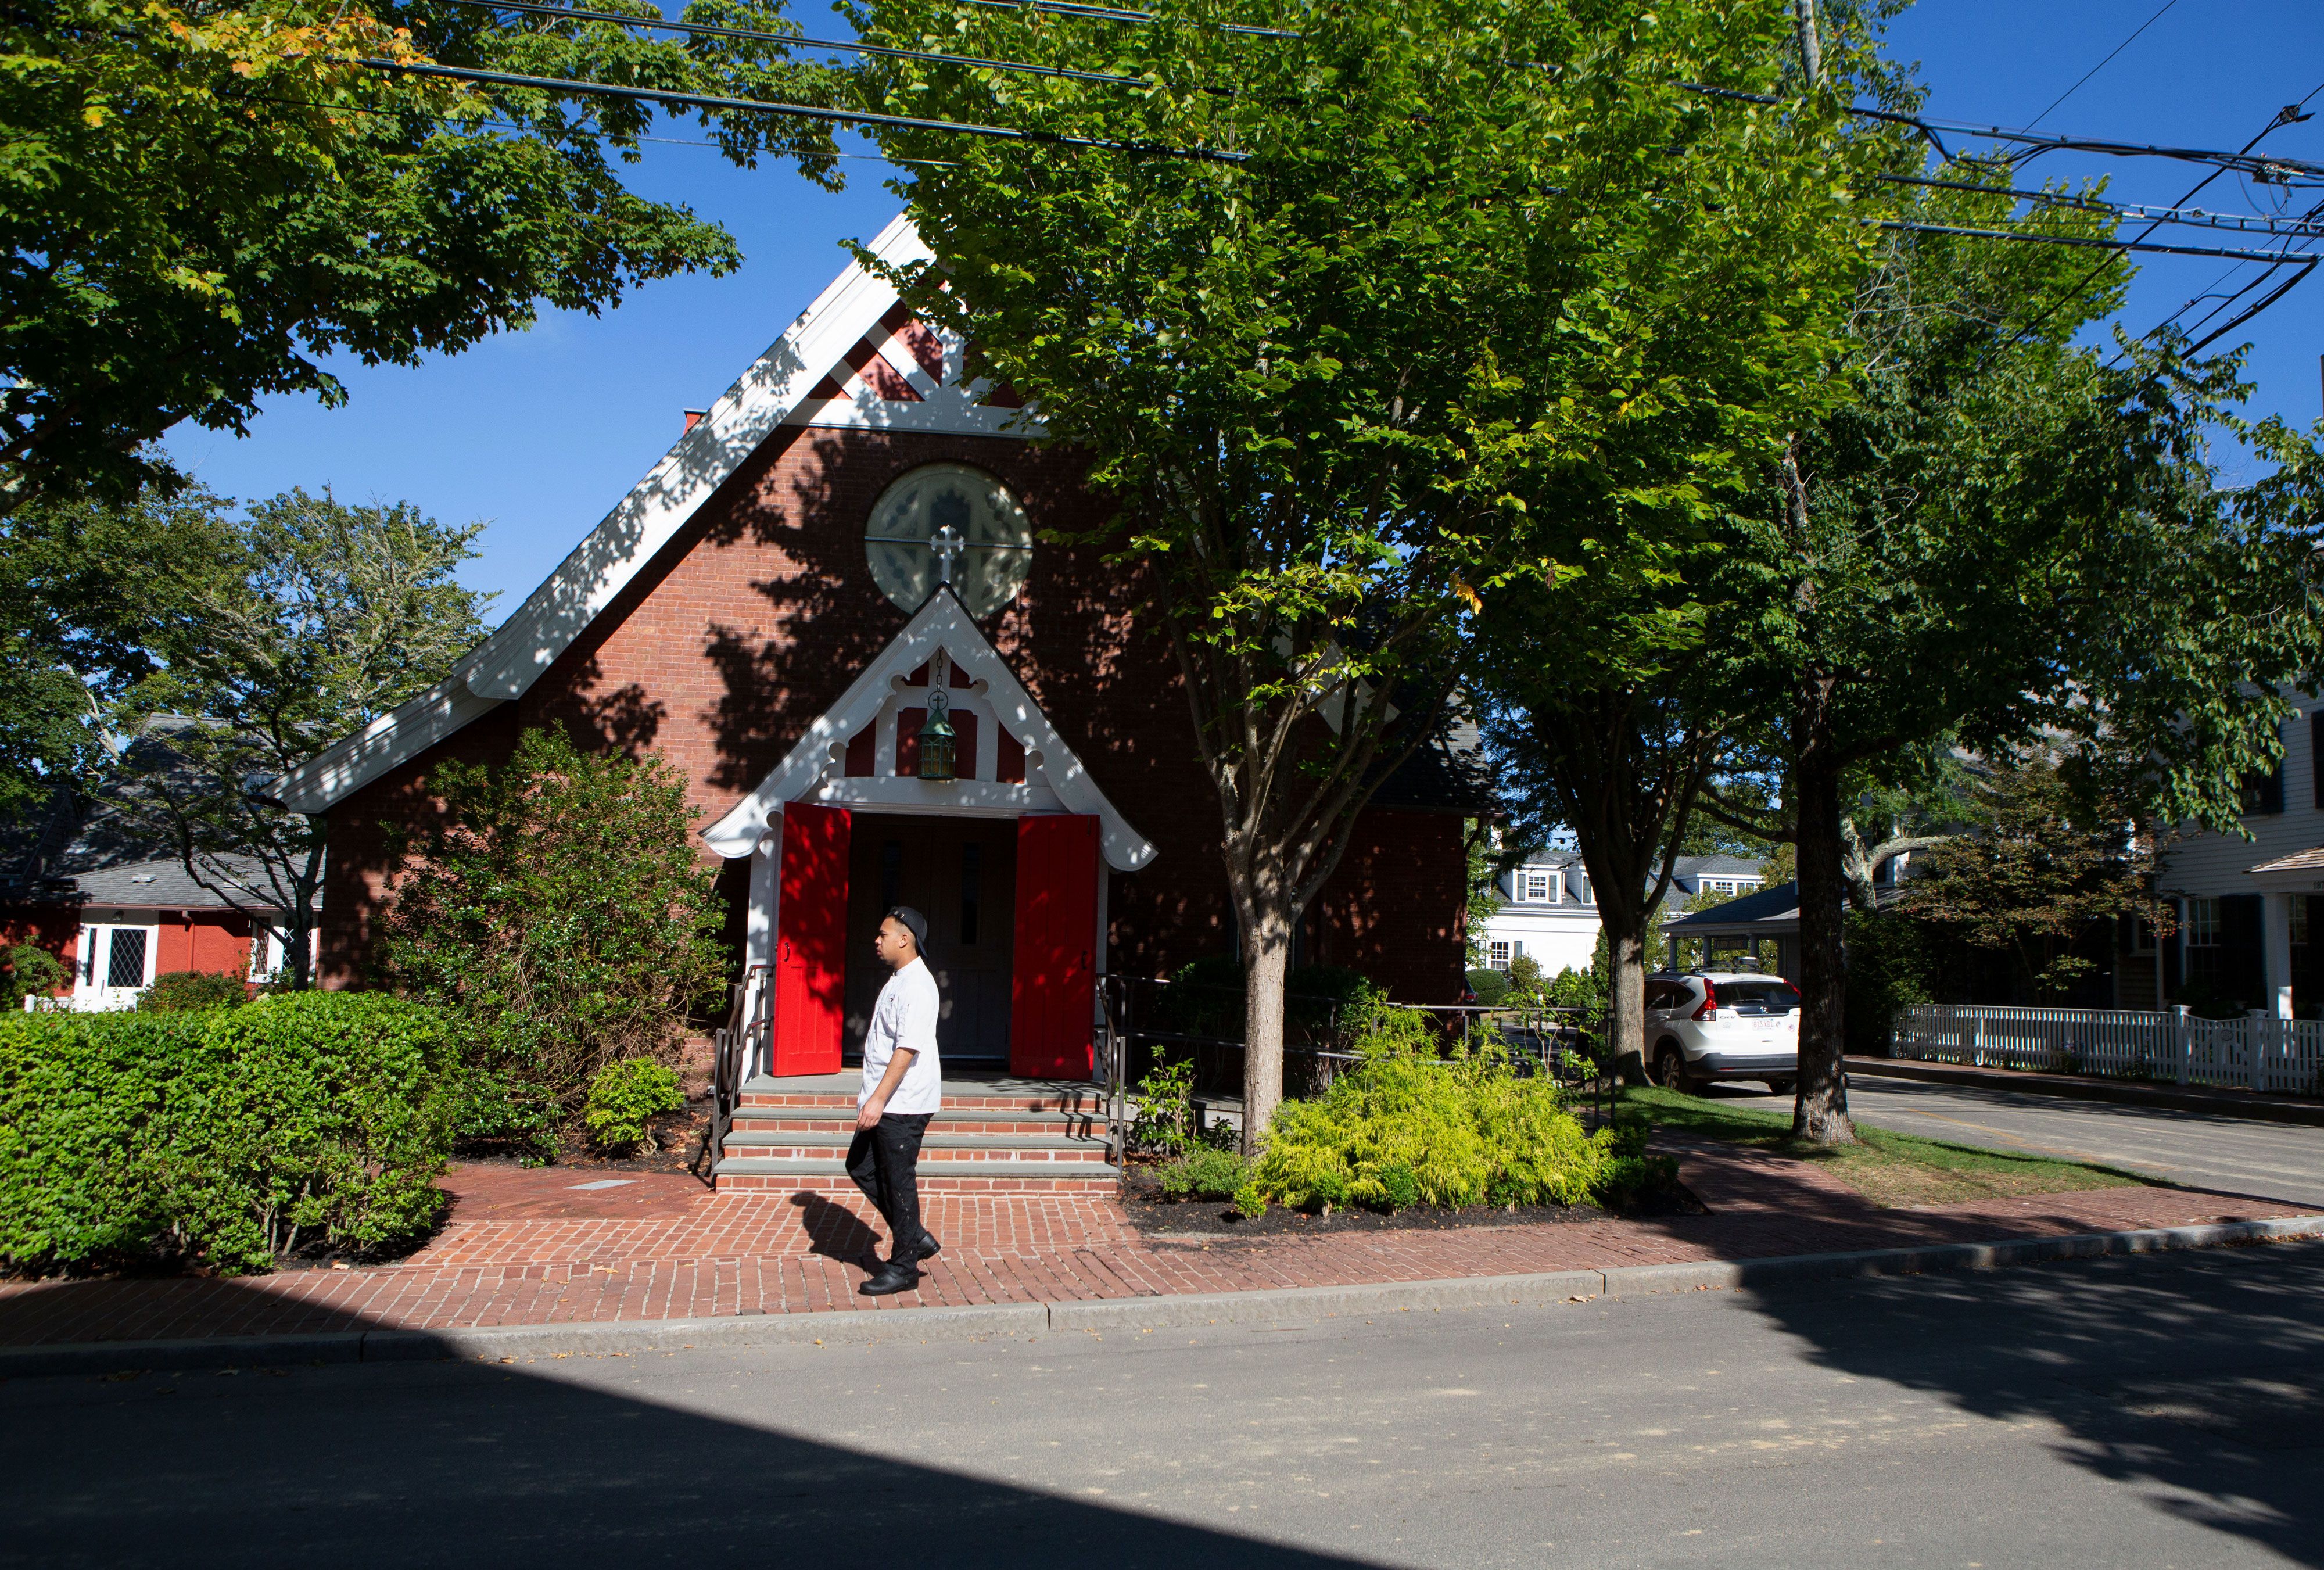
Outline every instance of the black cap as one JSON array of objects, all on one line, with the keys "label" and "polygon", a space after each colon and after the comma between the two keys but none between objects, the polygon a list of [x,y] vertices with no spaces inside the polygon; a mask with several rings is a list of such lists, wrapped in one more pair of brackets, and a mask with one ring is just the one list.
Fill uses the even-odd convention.
[{"label": "black cap", "polygon": [[914,939],[916,952],[924,956],[927,948],[927,919],[919,912],[911,907],[897,906],[890,909],[883,919],[894,919],[908,928]]}]

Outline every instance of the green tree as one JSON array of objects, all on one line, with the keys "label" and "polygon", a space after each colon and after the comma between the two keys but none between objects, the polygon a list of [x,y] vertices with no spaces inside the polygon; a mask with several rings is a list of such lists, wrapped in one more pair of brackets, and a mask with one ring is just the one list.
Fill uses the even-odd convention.
[{"label": "green tree", "polygon": [[207,580],[234,549],[216,497],[196,486],[169,499],[149,491],[118,508],[85,501],[40,503],[0,517],[0,822],[20,820],[65,788],[91,790],[109,771],[121,743],[110,727],[114,706],[133,686],[159,670],[153,640],[183,609],[189,588]]},{"label": "green tree", "polygon": [[525,731],[507,763],[493,767],[444,763],[429,779],[445,808],[398,845],[400,864],[380,919],[383,972],[400,989],[456,1008],[468,1020],[473,1066],[576,1112],[597,1072],[623,1058],[674,1063],[692,1011],[714,1000],[726,974],[715,868],[702,860],[684,781],[658,754],[639,760],[580,753],[561,732]]},{"label": "green tree", "polygon": [[[359,63],[368,58],[740,96],[818,99],[829,90],[824,69],[789,61],[784,44],[728,35],[650,40],[615,24],[517,14],[438,0],[367,6],[319,0],[253,0],[201,6],[146,0],[25,0],[0,22],[0,513],[40,494],[117,503],[171,474],[146,445],[180,420],[240,432],[263,396],[290,392],[345,400],[326,356],[406,365],[531,322],[541,306],[596,311],[642,282],[696,268],[724,273],[740,262],[732,236],[679,206],[641,199],[623,186],[606,152],[631,158],[654,106],[386,73]],[[718,111],[701,115],[729,158],[749,166],[761,152],[795,156],[810,177],[834,183],[828,130],[811,122]],[[687,14],[752,29],[787,29],[779,0],[698,0]],[[660,17],[637,0],[605,0],[598,9]]]},{"label": "green tree", "polygon": [[[1914,232],[1891,235],[1860,289],[1847,404],[1796,432],[1770,466],[1761,512],[1746,515],[1722,565],[1722,593],[1744,611],[1724,623],[1741,649],[1732,703],[1758,717],[1745,737],[1777,776],[1795,842],[1801,903],[1801,1068],[1794,1131],[1821,1143],[1852,1140],[1841,1077],[1845,986],[1843,915],[1849,886],[1843,819],[1865,786],[1891,783],[1946,737],[1978,755],[2002,756],[2041,734],[2120,762],[2156,819],[2233,823],[2239,773],[2273,756],[2282,683],[2307,679],[2319,636],[2310,541],[2319,470],[2314,449],[2277,421],[2247,424],[2230,411],[2242,394],[2233,359],[2189,364],[2170,342],[2120,347],[2116,365],[2072,339],[2116,302],[2126,270],[2066,249]],[[2008,224],[2014,198],[1939,189],[1915,204],[1914,216],[1974,228]],[[2217,485],[2212,449],[2242,442],[2273,472],[2241,492]],[[2027,222],[2071,232],[2090,217],[2057,207]],[[1948,166],[1966,184],[2004,178],[1984,166]]]},{"label": "green tree", "polygon": [[124,757],[123,809],[169,838],[190,875],[228,906],[281,932],[293,989],[310,983],[309,946],[327,849],[324,821],[284,808],[270,793],[282,774],[441,679],[483,635],[482,612],[491,598],[460,587],[454,576],[483,525],[447,528],[406,504],[353,506],[297,489],[249,507],[245,519],[226,524],[231,552],[197,581],[180,587],[175,617],[152,639],[159,669],[127,693],[118,709],[120,729],[144,739]]},{"label": "green tree", "polygon": [[[1018,146],[898,131],[883,144],[908,171],[899,182],[936,261],[898,275],[913,306],[963,331],[991,373],[1036,400],[1050,433],[1091,454],[1093,481],[1123,505],[1114,545],[1173,645],[1222,816],[1224,865],[1247,965],[1246,1133],[1258,1139],[1280,1093],[1284,974],[1296,917],[1335,865],[1351,824],[1386,771],[1433,730],[1453,688],[1460,621],[1506,584],[1641,569],[1637,539],[1696,510],[1711,466],[1738,470],[1738,428],[1757,426],[1768,384],[1817,361],[1817,347],[1773,330],[1858,263],[1829,105],[1778,110],[1695,92],[1685,82],[1757,91],[1775,84],[1791,16],[1781,4],[1437,0],[1233,11],[1234,32],[1209,7],[1167,5],[1155,24],[1129,27],[1023,8],[961,9],[943,0],[881,0],[852,13],[873,40],[1106,74],[1031,77],[884,59],[863,79],[872,106],[1114,143],[1059,157]],[[1681,322],[1692,355],[1655,352]],[[1795,350],[1772,375],[1757,360]]]},{"label": "green tree", "polygon": [[1898,902],[1901,912],[1959,940],[2005,957],[2022,994],[2037,1002],[2058,1002],[2097,972],[2098,964],[2083,952],[2093,928],[2128,917],[2142,918],[2166,933],[2171,924],[2154,892],[2155,837],[2135,821],[2142,803],[2123,799],[2102,773],[2095,777],[2080,757],[2036,752],[1994,771],[1978,791],[1981,820],[1977,831],[1950,838],[1922,854]]}]

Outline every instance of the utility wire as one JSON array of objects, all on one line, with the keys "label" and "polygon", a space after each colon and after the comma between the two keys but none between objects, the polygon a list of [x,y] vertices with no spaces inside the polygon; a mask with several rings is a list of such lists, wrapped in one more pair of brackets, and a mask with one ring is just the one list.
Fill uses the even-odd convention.
[{"label": "utility wire", "polygon": [[654,31],[779,43],[786,46],[852,52],[1148,88],[1155,85],[1150,78],[1024,62],[964,56],[851,41],[836,41],[724,25],[668,20],[546,4],[534,0],[450,0],[453,4],[491,11],[511,11],[558,18],[606,23]]},{"label": "utility wire", "polygon": [[1865,220],[1883,229],[2054,245],[2068,247],[2209,257],[2277,263],[2294,258],[2283,252],[2259,252],[2224,247],[2172,245],[2079,236],[2049,235],[2034,232],[1961,226],[1899,220]]},{"label": "utility wire", "polygon": [[[960,4],[994,9],[1040,13],[1135,24],[1149,24],[1176,20],[1146,11],[1069,3],[1065,0],[956,0]],[[1213,23],[1184,23],[1230,34],[1297,40],[1301,35],[1297,31],[1244,24]]]},{"label": "utility wire", "polygon": [[355,63],[385,72],[499,86],[730,112],[754,113],[899,129],[950,131],[982,137],[1040,144],[1184,158],[1202,162],[1239,164],[1248,161],[1249,154],[1200,147],[1182,147],[838,108],[695,93],[680,89],[646,88],[373,58],[361,58]]},{"label": "utility wire", "polygon": [[[2061,292],[2030,320],[1995,341],[1986,353],[2003,342],[2015,342],[2049,319],[2069,300],[2077,296],[2106,267],[2103,260],[2070,288]],[[2324,89],[2321,83],[2300,102],[2282,108],[2243,148],[2237,157],[2246,154],[2265,136],[2283,125],[2310,117],[2304,112],[2306,104]],[[2190,189],[2172,207],[2181,207],[2227,170],[2223,164]],[[2159,219],[2140,233],[2136,239],[2143,242],[2162,224]]]},{"label": "utility wire", "polygon": [[1879,182],[2007,197],[2036,203],[2107,214],[2129,221],[2141,220],[2290,236],[2324,234],[2324,226],[2306,218],[2289,220],[2271,216],[2220,213],[2197,208],[2160,208],[2144,204],[2118,204],[2086,196],[1923,177],[1877,175],[1873,178]]},{"label": "utility wire", "polygon": [[2164,4],[2125,40],[2027,124],[2026,129],[2030,130],[2062,104],[2146,31],[2175,6],[2179,0],[2164,0]]}]

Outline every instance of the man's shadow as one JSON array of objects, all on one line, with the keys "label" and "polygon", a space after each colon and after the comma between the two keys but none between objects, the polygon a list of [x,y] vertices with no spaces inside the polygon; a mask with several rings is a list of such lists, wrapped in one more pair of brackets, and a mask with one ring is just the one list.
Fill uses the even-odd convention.
[{"label": "man's shadow", "polygon": [[793,1194],[789,1202],[801,1210],[803,1224],[811,1244],[811,1252],[869,1269],[877,1269],[881,1236],[850,1209],[811,1190]]}]

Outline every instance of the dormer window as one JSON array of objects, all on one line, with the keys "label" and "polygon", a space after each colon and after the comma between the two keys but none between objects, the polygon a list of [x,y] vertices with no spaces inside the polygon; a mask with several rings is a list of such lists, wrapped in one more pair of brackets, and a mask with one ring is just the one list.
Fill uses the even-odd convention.
[{"label": "dormer window", "polygon": [[1528,869],[1524,876],[1525,889],[1523,898],[1528,902],[1553,902],[1552,886],[1554,874],[1545,871]]}]

